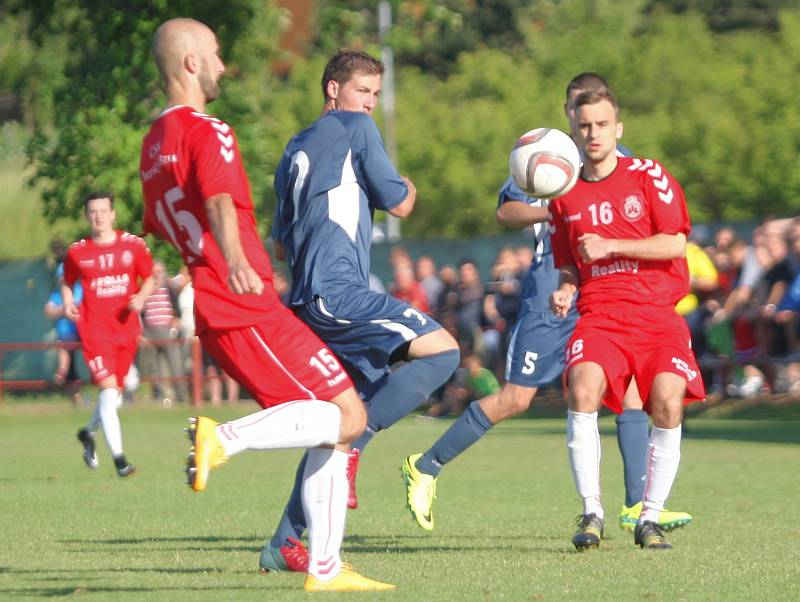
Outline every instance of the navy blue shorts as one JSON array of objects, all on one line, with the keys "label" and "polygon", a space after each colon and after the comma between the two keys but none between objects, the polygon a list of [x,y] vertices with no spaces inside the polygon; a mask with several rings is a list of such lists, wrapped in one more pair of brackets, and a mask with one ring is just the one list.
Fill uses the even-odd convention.
[{"label": "navy blue shorts", "polygon": [[365,379],[370,382],[378,381],[387,371],[392,354],[401,346],[419,337],[439,329],[440,325],[427,314],[387,294],[361,289],[344,296],[321,298],[295,309],[296,314],[326,343],[349,369],[351,377],[355,380]]},{"label": "navy blue shorts", "polygon": [[565,349],[577,321],[578,313],[574,306],[565,318],[558,317],[549,309],[534,306],[533,300],[523,298],[519,318],[512,331],[508,350],[506,368],[506,380],[512,383],[531,388],[546,385],[561,375],[565,364]]}]

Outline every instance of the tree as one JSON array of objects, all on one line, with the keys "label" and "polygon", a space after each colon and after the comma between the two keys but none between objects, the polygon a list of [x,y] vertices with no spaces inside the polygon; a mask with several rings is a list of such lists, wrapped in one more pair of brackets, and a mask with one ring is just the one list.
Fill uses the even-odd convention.
[{"label": "tree", "polygon": [[[198,3],[185,1],[134,2],[83,0],[75,9],[58,0],[33,0],[18,11],[30,15],[31,36],[44,38],[47,31],[62,35],[68,40],[63,80],[53,91],[55,109],[52,123],[37,126],[29,148],[29,157],[37,170],[33,182],[42,186],[45,217],[51,221],[63,216],[77,216],[81,213],[83,196],[93,189],[112,189],[118,196],[117,213],[120,226],[137,231],[142,216],[141,194],[138,173],[138,159],[141,139],[148,125],[164,104],[156,70],[150,54],[150,46],[155,29],[167,18],[189,14],[208,24],[217,32],[231,75],[226,83],[226,92],[214,108],[219,116],[234,123],[257,112],[262,96],[252,91],[268,85],[271,78],[268,59],[276,54],[275,46],[283,16],[277,9],[256,0],[233,0]],[[254,156],[263,157],[260,147],[262,128],[255,126],[241,130],[240,141],[246,159]],[[264,187],[264,175],[256,171],[253,188],[258,194]]]}]

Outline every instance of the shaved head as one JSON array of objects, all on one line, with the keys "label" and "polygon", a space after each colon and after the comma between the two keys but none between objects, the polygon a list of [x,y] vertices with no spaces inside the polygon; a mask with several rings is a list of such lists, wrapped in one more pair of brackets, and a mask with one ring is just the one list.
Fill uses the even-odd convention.
[{"label": "shaved head", "polygon": [[168,90],[174,86],[191,89],[194,84],[199,88],[208,103],[213,100],[219,93],[217,82],[225,68],[218,56],[219,47],[215,34],[208,26],[196,20],[188,18],[176,18],[164,22],[157,30],[152,43],[152,51],[160,74]]}]

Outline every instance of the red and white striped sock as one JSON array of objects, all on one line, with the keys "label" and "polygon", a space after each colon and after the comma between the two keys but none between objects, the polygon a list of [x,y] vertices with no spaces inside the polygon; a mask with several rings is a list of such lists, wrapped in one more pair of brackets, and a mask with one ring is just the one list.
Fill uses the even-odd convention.
[{"label": "red and white striped sock", "polygon": [[341,572],[342,563],[340,553],[344,532],[347,507],[348,485],[346,470],[348,453],[328,448],[309,449],[307,462],[303,478],[302,491],[303,506],[308,523],[309,541],[309,573],[321,581],[329,581]]},{"label": "red and white striped sock", "polygon": [[646,521],[658,522],[660,513],[663,509],[676,476],[680,461],[681,424],[671,429],[663,429],[653,426],[648,449],[646,478],[644,489],[643,510],[639,519],[640,523]]},{"label": "red and white striped sock", "polygon": [[600,469],[601,449],[597,422],[598,416],[597,412],[589,413],[576,412],[569,410],[567,424],[567,443],[570,465],[576,489],[583,502],[585,515],[594,514],[600,518],[604,518],[604,511],[601,504],[600,491]]},{"label": "red and white striped sock", "polygon": [[338,441],[341,416],[338,406],[329,402],[318,400],[299,400],[287,402],[217,426],[216,432],[228,457],[232,456],[246,449],[261,450],[315,447],[321,445],[335,445]]}]

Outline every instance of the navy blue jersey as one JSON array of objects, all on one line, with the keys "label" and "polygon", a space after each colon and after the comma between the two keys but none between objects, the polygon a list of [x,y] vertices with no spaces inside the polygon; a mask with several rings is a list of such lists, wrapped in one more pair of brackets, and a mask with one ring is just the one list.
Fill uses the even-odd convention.
[{"label": "navy blue jersey", "polygon": [[408,194],[408,188],[387,156],[379,131],[371,117],[361,112],[334,111],[325,114],[289,142],[277,167],[274,183],[278,201],[272,226],[272,237],[284,246],[293,281],[289,301],[291,305],[307,304],[316,298],[340,295],[358,288],[368,289],[369,253],[372,237],[372,220],[375,209],[389,210],[402,202]]},{"label": "navy blue jersey", "polygon": [[[538,308],[549,310],[549,296],[557,288],[559,279],[559,272],[555,267],[549,233],[549,222],[540,222],[532,225],[534,257],[522,285],[521,298],[525,300],[532,300],[533,304]],[[538,207],[547,207],[548,200],[538,199],[530,196],[517,185],[510,175],[500,189],[498,207],[508,200],[521,202]]]}]

